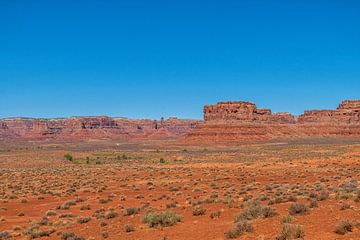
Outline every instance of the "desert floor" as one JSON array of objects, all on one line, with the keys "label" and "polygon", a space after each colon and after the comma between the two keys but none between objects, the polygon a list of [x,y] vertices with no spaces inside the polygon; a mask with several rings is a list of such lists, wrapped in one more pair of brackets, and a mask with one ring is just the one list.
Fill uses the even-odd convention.
[{"label": "desert floor", "polygon": [[[179,146],[162,142],[138,143],[97,142],[69,144],[31,144],[0,147],[0,239],[30,239],[34,238],[49,239],[169,239],[224,239],[228,238],[249,239],[293,239],[297,237],[305,239],[360,239],[360,144],[355,141],[338,141],[308,140],[295,142],[280,142],[231,146]],[[68,160],[63,156],[69,153]]]}]

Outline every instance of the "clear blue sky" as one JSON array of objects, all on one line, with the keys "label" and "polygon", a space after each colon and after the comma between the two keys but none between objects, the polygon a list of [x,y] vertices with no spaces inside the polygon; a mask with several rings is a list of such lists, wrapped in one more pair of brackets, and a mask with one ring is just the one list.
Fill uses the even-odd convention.
[{"label": "clear blue sky", "polygon": [[335,108],[342,99],[360,99],[360,0],[283,0],[211,1],[182,0],[166,1],[130,0],[126,1],[54,0],[38,1],[0,0],[0,117],[26,116],[31,117],[64,117],[76,115],[97,115],[124,116],[134,118],[160,118],[174,115],[183,118],[202,118],[202,108],[204,104],[211,104],[224,100],[247,100],[255,102],[260,107],[267,107],[275,111],[288,111],[299,115],[304,109]]}]

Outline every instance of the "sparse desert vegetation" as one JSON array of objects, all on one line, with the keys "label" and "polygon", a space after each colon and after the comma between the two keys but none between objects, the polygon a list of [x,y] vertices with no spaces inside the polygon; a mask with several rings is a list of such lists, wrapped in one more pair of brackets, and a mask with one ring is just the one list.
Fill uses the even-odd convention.
[{"label": "sparse desert vegetation", "polygon": [[65,145],[20,148],[12,146],[7,147],[8,151],[0,151],[0,239],[179,239],[327,239],[358,239],[360,235],[359,225],[360,219],[359,208],[360,146],[357,142],[344,144],[316,142],[311,144],[304,142],[293,142],[277,144],[257,144],[244,146],[227,146],[187,147],[172,145],[152,145],[126,144],[115,147],[110,143],[94,145],[89,143],[75,144],[70,147]]}]

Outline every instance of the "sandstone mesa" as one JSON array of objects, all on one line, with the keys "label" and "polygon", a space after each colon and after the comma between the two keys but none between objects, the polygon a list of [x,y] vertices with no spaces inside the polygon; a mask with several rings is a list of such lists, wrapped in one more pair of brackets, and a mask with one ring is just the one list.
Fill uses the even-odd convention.
[{"label": "sandstone mesa", "polygon": [[258,109],[254,103],[244,101],[228,102],[220,102],[214,105],[205,105],[204,110],[204,121],[198,120],[184,120],[173,117],[166,120],[135,120],[124,118],[114,118],[105,116],[61,118],[53,119],[19,118],[10,118],[0,119],[0,140],[4,141],[19,140],[29,140],[50,141],[55,140],[74,141],[81,140],[104,139],[144,140],[167,139],[179,139],[182,143],[231,142],[258,141],[282,138],[327,137],[360,137],[360,100],[345,100],[335,110],[306,110],[299,116],[294,116],[289,113],[274,113],[269,109]]},{"label": "sandstone mesa", "polygon": [[318,137],[360,137],[360,100],[345,100],[334,110],[306,110],[301,116],[294,116],[289,113],[277,113],[273,114],[270,109],[258,109],[254,103],[241,101],[237,102],[220,102],[215,105],[206,105],[204,108],[204,123],[199,124],[197,128],[186,136],[186,142],[241,142],[248,141],[267,140],[279,138],[295,138]]}]

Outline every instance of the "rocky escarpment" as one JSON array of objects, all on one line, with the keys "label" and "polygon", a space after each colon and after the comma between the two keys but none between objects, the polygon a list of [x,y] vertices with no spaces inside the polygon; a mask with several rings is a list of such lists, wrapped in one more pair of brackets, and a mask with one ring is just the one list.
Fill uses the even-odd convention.
[{"label": "rocky escarpment", "polygon": [[220,102],[215,105],[206,105],[204,108],[204,123],[200,125],[186,137],[186,142],[239,142],[259,140],[267,140],[277,138],[316,137],[343,136],[360,137],[360,100],[345,100],[334,110],[308,110],[299,116],[294,116],[289,113],[277,113],[273,114],[270,109],[258,109],[254,103],[241,101],[237,102]]},{"label": "rocky escarpment", "polygon": [[74,117],[68,118],[46,119],[24,118],[14,118],[0,119],[0,140],[10,141],[19,139],[24,140],[44,140],[48,141],[57,140],[75,140],[110,139],[125,139],[129,140],[136,139],[144,139],[142,140],[177,138],[183,136],[196,127],[199,121],[195,120],[183,120],[175,118],[156,120],[136,120],[124,118],[113,118],[105,116],[97,116],[95,117]]},{"label": "rocky escarpment", "polygon": [[248,122],[271,123],[294,123],[296,118],[289,113],[278,113],[272,114],[271,109],[258,109],[254,103],[248,102],[244,102],[241,101],[237,102],[220,102],[215,105],[206,105],[204,108],[204,120],[207,121],[227,121],[225,122],[234,121]]}]

